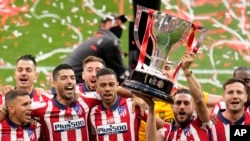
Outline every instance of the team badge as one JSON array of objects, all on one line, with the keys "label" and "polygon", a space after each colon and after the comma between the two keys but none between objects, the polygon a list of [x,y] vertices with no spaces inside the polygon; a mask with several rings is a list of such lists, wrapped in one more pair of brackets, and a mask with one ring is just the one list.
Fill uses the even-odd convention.
[{"label": "team badge", "polygon": [[120,106],[119,108],[118,106],[118,111],[119,115],[123,117],[127,115],[127,111],[125,106]]}]

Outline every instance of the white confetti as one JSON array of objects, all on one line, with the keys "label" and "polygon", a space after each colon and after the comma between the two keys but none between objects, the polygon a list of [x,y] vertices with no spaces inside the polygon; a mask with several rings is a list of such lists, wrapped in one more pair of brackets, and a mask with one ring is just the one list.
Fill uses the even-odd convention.
[{"label": "white confetti", "polygon": [[33,17],[29,14],[25,13],[24,16],[27,18],[31,18]]},{"label": "white confetti", "polygon": [[10,26],[8,25],[4,25],[4,30],[7,31],[8,31],[8,30]]},{"label": "white confetti", "polygon": [[60,7],[63,11],[64,7],[64,3],[62,2],[60,2]]},{"label": "white confetti", "polygon": [[43,25],[45,28],[49,28],[49,25],[47,23],[43,23]]},{"label": "white confetti", "polygon": [[49,43],[52,43],[52,37],[49,37],[48,40]]},{"label": "white confetti", "polygon": [[8,46],[6,45],[3,46],[4,49],[8,49]]},{"label": "white confetti", "polygon": [[80,20],[81,24],[85,23],[84,22],[84,19],[81,15]]},{"label": "white confetti", "polygon": [[49,12],[45,10],[43,10],[42,13],[44,14],[48,14]]},{"label": "white confetti", "polygon": [[71,23],[71,19],[68,15],[67,18],[68,23]]},{"label": "white confetti", "polygon": [[13,82],[14,80],[12,76],[10,76],[6,78],[5,81],[8,82]]},{"label": "white confetti", "polygon": [[56,19],[53,18],[52,21],[52,23],[56,23]]},{"label": "white confetti", "polygon": [[42,36],[45,40],[47,37],[48,36],[44,33],[43,32]]},{"label": "white confetti", "polygon": [[52,4],[53,7],[57,7],[56,3],[54,1]]},{"label": "white confetti", "polygon": [[62,19],[61,22],[62,25],[65,25],[66,21],[65,23],[65,19]]},{"label": "white confetti", "polygon": [[71,39],[78,39],[78,37],[79,36],[75,35],[70,36],[73,38]]},{"label": "white confetti", "polygon": [[80,10],[79,9],[78,7],[73,7],[71,10],[72,13],[75,13]]},{"label": "white confetti", "polygon": [[14,30],[13,33],[14,36],[17,37],[21,36],[22,34],[23,33],[16,31],[18,30]]}]

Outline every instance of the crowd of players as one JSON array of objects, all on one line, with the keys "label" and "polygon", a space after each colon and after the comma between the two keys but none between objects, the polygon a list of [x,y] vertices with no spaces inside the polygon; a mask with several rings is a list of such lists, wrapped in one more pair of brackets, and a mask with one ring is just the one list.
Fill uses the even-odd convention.
[{"label": "crowd of players", "polygon": [[[172,104],[161,101],[153,100],[147,97],[132,93],[119,85],[115,71],[105,66],[105,62],[100,58],[94,56],[90,56],[83,60],[83,73],[82,77],[85,81],[82,83],[76,84],[74,71],[70,65],[62,64],[56,66],[52,73],[53,81],[52,86],[55,91],[50,93],[40,88],[35,88],[33,83],[38,76],[35,58],[30,55],[24,55],[18,58],[14,75],[16,83],[15,87],[7,86],[2,86],[1,105],[0,140],[48,140],[52,141],[63,140],[77,141],[90,140],[129,140],[133,141],[140,140],[192,140],[196,141],[201,140],[229,140],[229,126],[235,124],[239,125],[250,124],[249,109],[249,91],[250,69],[246,67],[238,67],[234,72],[231,78],[226,81],[223,86],[223,94],[214,99],[210,95],[203,91],[199,83],[191,72],[190,67],[194,59],[194,55],[190,53],[182,57],[182,69],[188,82],[188,86],[179,85],[178,89],[172,96],[174,101]],[[172,63],[166,63],[162,70],[166,76],[171,75],[172,67]],[[215,104],[208,103],[209,99],[213,99]],[[212,111],[208,108],[212,105]]]}]

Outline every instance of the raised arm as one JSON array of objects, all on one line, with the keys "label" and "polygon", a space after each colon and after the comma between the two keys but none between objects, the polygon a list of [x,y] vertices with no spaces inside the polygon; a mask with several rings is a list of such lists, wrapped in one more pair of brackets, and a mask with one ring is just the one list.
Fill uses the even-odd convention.
[{"label": "raised arm", "polygon": [[203,99],[203,93],[202,88],[200,84],[196,79],[194,75],[190,69],[190,67],[194,60],[194,54],[192,53],[188,53],[184,55],[181,61],[182,61],[182,66],[181,66],[186,78],[192,96],[194,100],[194,102],[196,106],[196,111],[198,116],[203,123],[207,123],[209,120],[209,112],[207,107]]},{"label": "raised arm", "polygon": [[146,124],[146,140],[149,141],[164,141],[164,139],[163,135],[159,134],[161,133],[157,131],[158,128],[162,128],[164,124],[164,123],[161,119],[157,119],[154,113],[154,102],[151,98],[144,96],[140,95],[139,97],[141,97],[148,105],[148,114]]}]

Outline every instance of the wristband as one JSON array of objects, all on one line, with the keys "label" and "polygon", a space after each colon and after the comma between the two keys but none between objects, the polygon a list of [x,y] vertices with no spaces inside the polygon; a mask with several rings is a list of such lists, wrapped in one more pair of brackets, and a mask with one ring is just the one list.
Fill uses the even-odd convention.
[{"label": "wristband", "polygon": [[186,77],[190,77],[192,75],[192,71],[188,71],[190,70],[186,71],[185,70],[184,74]]}]

